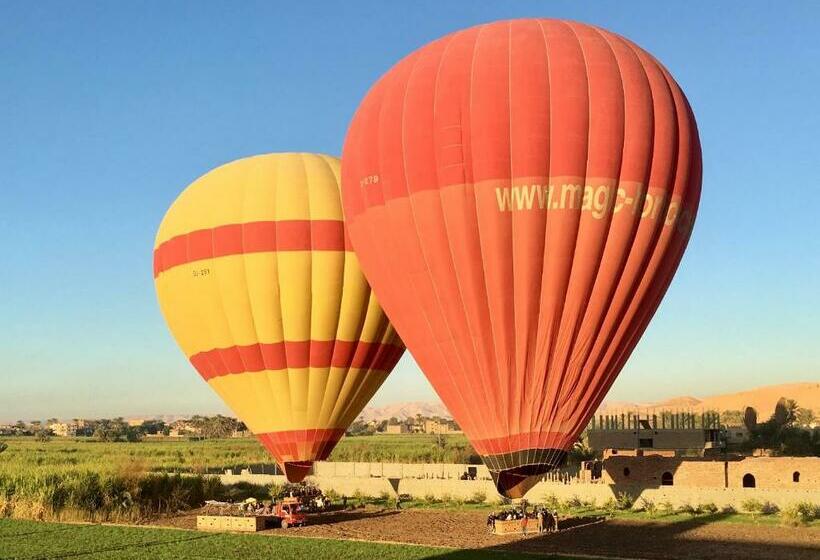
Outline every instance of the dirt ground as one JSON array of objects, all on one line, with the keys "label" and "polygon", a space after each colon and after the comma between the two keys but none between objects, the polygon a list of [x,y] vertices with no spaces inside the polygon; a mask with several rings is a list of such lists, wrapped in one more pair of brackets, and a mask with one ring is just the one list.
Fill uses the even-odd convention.
[{"label": "dirt ground", "polygon": [[[760,524],[717,522],[707,516],[699,516],[683,522],[657,522],[611,519],[583,518],[564,521],[559,534],[495,536],[486,531],[486,513],[413,509],[398,511],[369,508],[368,509],[311,515],[307,526],[285,529],[269,529],[262,534],[397,542],[444,546],[466,549],[489,549],[536,553],[553,553],[593,555],[633,559],[684,560],[704,559],[737,560],[820,560],[820,528],[794,528]],[[163,520],[161,524],[184,528],[195,528],[195,514]]]}]

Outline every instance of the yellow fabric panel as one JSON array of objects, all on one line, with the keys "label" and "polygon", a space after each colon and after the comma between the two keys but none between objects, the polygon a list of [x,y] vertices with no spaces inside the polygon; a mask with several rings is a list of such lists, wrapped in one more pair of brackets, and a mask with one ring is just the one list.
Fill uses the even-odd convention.
[{"label": "yellow fabric panel", "polygon": [[367,315],[360,334],[360,339],[364,340],[379,341],[384,339],[385,330],[390,326],[386,319],[385,315],[378,303],[374,294],[370,292],[367,306]]},{"label": "yellow fabric panel", "polygon": [[[208,383],[237,416],[242,419],[253,433],[261,433],[307,429],[346,428],[356,418],[389,373],[375,370],[348,369],[332,367],[318,373],[315,368],[303,369],[251,372],[223,376],[211,379]],[[312,410],[310,414],[286,414],[282,412],[294,410],[288,402],[288,381],[299,376],[303,377],[306,383],[316,384],[309,406]],[[326,390],[332,383],[347,384],[346,391],[340,400],[325,400]]]},{"label": "yellow fabric panel", "polygon": [[[180,195],[166,214],[156,236],[155,247],[173,237],[194,231],[232,223],[279,220],[342,220],[343,216],[339,191],[340,162],[337,158],[316,154],[287,153],[256,156],[235,161],[219,167],[199,178]],[[282,184],[287,188],[275,188]]]},{"label": "yellow fabric panel", "polygon": [[276,195],[276,220],[343,220],[338,177],[340,164],[338,159],[312,154],[302,154],[299,159],[285,158],[280,161],[276,180],[277,184],[286,184],[291,185],[308,184],[312,187],[306,190],[308,196],[293,196],[294,191],[289,189],[278,189]]},{"label": "yellow fabric panel", "polygon": [[202,319],[192,293],[188,290],[179,288],[188,281],[184,276],[192,274],[186,267],[178,267],[164,273],[154,280],[160,307],[163,315],[178,344],[185,355],[189,357],[199,351],[203,346],[203,342],[210,343],[210,334],[205,332],[202,323]]},{"label": "yellow fabric panel", "polygon": [[[214,274],[215,269],[213,261],[219,261],[224,259],[208,259],[187,265],[175,267],[161,274],[156,280],[158,296],[165,319],[183,351],[188,357],[201,351],[234,345],[229,323],[226,320],[219,287]],[[208,273],[200,274],[205,269]]]},{"label": "yellow fabric panel", "polygon": [[[198,179],[182,193],[168,210],[159,228],[154,248],[170,238],[202,229],[208,229],[221,225],[246,221],[242,215],[241,201],[246,187],[245,175],[253,166],[263,163],[265,155],[253,158],[247,158],[217,168]],[[271,219],[271,208],[261,208],[261,212],[269,217],[263,219]]]},{"label": "yellow fabric panel", "polygon": [[291,252],[277,252],[278,281],[280,290],[281,316],[285,340],[292,341],[310,340],[312,295],[311,290],[311,273],[313,261],[319,255],[308,251],[295,251]]},{"label": "yellow fabric panel", "polygon": [[269,252],[241,254],[244,263],[246,290],[249,299],[253,322],[255,329],[255,336],[258,342],[267,343],[276,343],[284,340],[281,305],[280,284],[278,270],[278,258],[276,253]]},{"label": "yellow fabric panel", "polygon": [[232,255],[201,260],[172,268],[162,273],[155,281],[162,311],[179,344],[187,356],[211,349],[250,344],[308,340],[361,340],[369,342],[393,342],[383,329],[387,320],[365,281],[353,252],[327,251],[292,251],[276,253],[269,252]]},{"label": "yellow fabric panel", "polygon": [[368,311],[368,304],[371,291],[359,267],[358,259],[353,252],[346,252],[343,272],[344,289],[341,302],[341,310],[337,327],[337,339],[346,340],[364,340],[371,342],[375,340],[362,335],[361,328],[364,318]]}]

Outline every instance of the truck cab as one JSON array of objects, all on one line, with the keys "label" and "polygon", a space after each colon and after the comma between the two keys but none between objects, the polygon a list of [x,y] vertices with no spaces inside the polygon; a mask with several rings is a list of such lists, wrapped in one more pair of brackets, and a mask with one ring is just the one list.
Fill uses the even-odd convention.
[{"label": "truck cab", "polygon": [[285,529],[292,526],[304,526],[307,517],[301,511],[301,504],[299,498],[287,497],[282,500],[277,502],[274,509],[274,516],[279,518],[281,527]]}]

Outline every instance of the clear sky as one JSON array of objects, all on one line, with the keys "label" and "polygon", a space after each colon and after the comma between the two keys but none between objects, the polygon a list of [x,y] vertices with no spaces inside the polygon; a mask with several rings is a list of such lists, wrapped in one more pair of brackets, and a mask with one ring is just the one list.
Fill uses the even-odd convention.
[{"label": "clear sky", "polygon": [[[528,16],[569,18],[596,24],[631,38],[665,63],[689,97],[699,123],[704,153],[703,199],[691,244],[667,297],[609,396],[618,400],[648,400],[683,394],[706,395],[767,384],[820,379],[820,109],[820,47],[815,35],[820,8],[817,2],[498,2],[494,1],[332,2],[0,2],[0,42],[0,419],[205,412],[224,410],[174,345],[155,300],[151,264],[154,233],[167,207],[187,184],[208,170],[239,157],[273,151],[314,151],[339,154],[349,119],[369,85],[402,56],[449,31],[492,20]],[[408,355],[376,396],[374,404],[435,398],[432,390]]]}]

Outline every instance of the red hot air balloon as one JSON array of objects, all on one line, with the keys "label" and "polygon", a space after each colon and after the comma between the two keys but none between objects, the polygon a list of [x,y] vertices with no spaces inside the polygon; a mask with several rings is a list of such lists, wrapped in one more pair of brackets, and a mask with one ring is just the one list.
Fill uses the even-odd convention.
[{"label": "red hot air balloon", "polygon": [[405,343],[490,470],[502,495],[521,496],[542,474],[560,465],[622,368],[661,301],[687,245],[699,200],[701,184],[701,154],[694,116],[681,90],[660,62],[625,38],[592,26],[567,21],[527,19],[491,23],[460,31],[430,43],[399,62],[372,87],[354,116],[346,138],[342,162],[343,202],[352,243],[366,276]]}]

